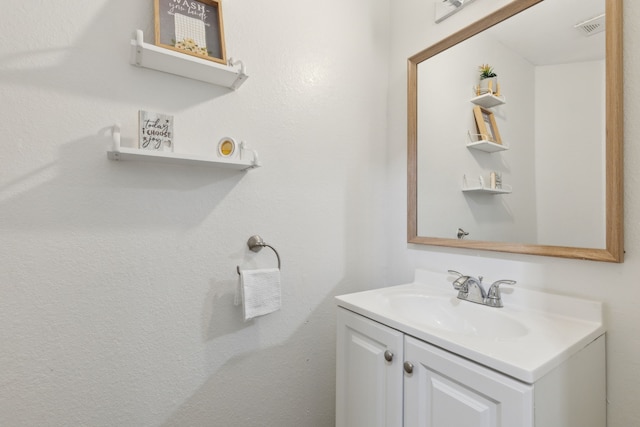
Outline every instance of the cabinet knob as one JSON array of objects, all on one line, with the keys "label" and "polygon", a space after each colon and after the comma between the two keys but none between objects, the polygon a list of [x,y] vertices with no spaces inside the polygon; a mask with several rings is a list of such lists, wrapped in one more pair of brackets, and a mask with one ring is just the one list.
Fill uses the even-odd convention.
[{"label": "cabinet knob", "polygon": [[406,373],[410,374],[413,372],[413,368],[414,368],[413,364],[407,361],[405,362],[404,363],[404,369]]},{"label": "cabinet knob", "polygon": [[393,359],[394,355],[391,351],[387,350],[384,353],[384,357],[387,362],[391,362]]}]

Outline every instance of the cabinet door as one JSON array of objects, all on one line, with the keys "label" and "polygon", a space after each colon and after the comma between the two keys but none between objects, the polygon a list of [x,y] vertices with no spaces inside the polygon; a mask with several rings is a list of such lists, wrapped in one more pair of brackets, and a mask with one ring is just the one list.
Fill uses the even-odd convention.
[{"label": "cabinet door", "polygon": [[397,331],[344,309],[338,308],[336,387],[336,427],[402,427],[403,393],[402,381],[403,345],[403,334]]},{"label": "cabinet door", "polygon": [[533,427],[533,387],[520,382],[436,347],[409,337],[405,338],[405,360],[413,365],[412,373],[405,372],[404,386],[405,394],[404,427]]}]

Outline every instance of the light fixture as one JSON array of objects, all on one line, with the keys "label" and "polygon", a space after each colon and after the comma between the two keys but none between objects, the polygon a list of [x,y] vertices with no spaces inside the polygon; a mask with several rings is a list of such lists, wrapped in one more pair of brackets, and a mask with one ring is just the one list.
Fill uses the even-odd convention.
[{"label": "light fixture", "polygon": [[436,0],[435,7],[435,22],[438,23],[459,11],[470,3],[471,3],[475,0]]}]

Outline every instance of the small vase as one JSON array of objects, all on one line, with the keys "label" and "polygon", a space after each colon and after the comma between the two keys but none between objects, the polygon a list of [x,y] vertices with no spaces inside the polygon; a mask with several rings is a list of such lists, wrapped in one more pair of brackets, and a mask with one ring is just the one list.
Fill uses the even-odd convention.
[{"label": "small vase", "polygon": [[491,77],[489,78],[481,79],[479,83],[480,91],[480,95],[484,94],[489,93],[495,94],[497,91],[497,77]]}]

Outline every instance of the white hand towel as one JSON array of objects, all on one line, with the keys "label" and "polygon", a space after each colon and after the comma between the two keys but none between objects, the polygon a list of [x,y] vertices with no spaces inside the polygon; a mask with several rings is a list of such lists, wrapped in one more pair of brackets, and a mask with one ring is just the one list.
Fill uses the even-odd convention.
[{"label": "white hand towel", "polygon": [[240,290],[242,298],[245,321],[255,317],[271,313],[280,309],[281,305],[280,269],[276,268],[269,269],[245,270],[240,270]]}]

